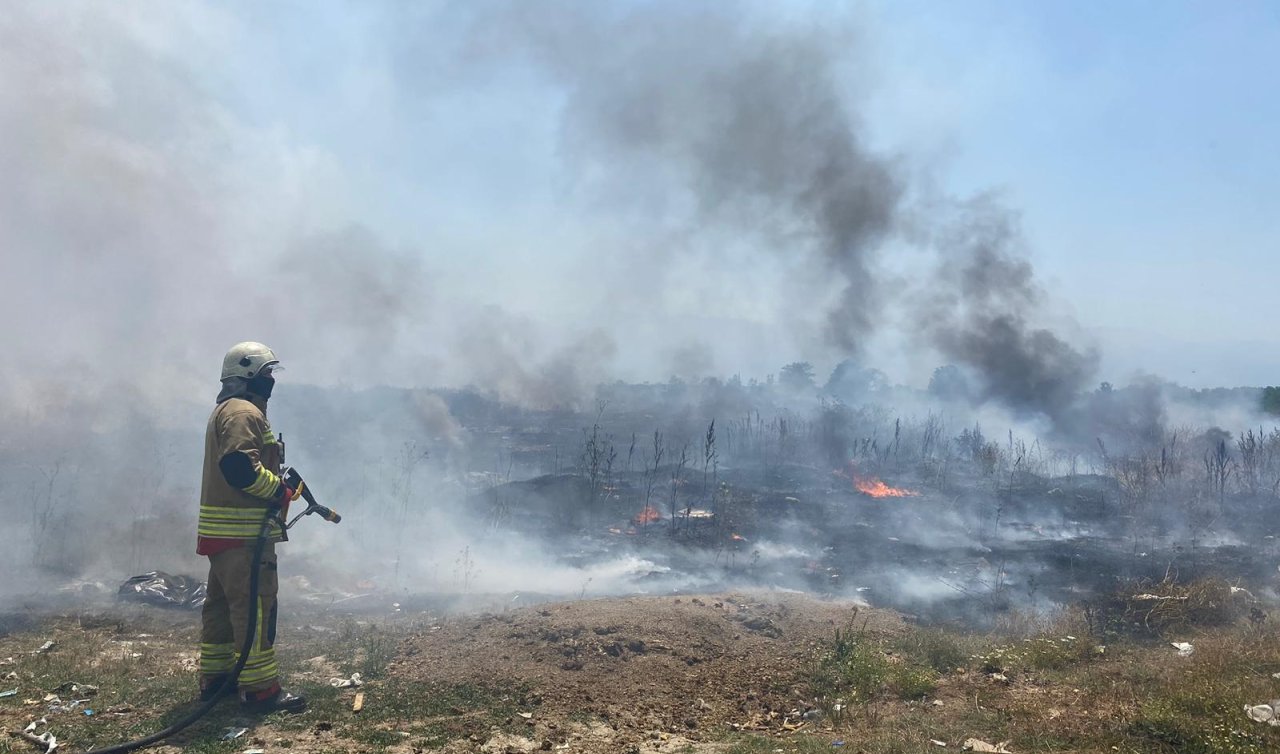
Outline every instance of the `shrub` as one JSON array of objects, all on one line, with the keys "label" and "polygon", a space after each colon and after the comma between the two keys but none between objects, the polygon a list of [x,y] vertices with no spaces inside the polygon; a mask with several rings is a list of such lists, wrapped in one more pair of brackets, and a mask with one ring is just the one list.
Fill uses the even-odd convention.
[{"label": "shrub", "polygon": [[1191,628],[1230,625],[1246,615],[1252,599],[1244,590],[1236,589],[1224,580],[1212,578],[1202,579],[1182,584],[1170,576],[1159,582],[1144,580],[1124,583],[1102,606],[1103,611],[1114,618],[1109,623],[1133,632],[1157,635],[1183,631]]},{"label": "shrub", "polygon": [[895,649],[912,661],[928,667],[939,673],[946,673],[967,666],[968,655],[956,640],[943,631],[936,629],[922,629],[906,634],[895,641]]}]

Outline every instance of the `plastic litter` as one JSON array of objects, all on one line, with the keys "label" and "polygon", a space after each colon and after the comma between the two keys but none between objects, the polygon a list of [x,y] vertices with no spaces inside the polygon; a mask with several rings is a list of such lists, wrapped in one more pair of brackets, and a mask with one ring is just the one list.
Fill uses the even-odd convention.
[{"label": "plastic litter", "polygon": [[222,735],[222,740],[227,741],[235,740],[239,738],[249,731],[247,728],[228,727],[223,737]]},{"label": "plastic litter", "polygon": [[72,712],[89,702],[89,699],[70,700],[69,702],[63,702],[60,698],[56,698],[49,704],[48,711],[54,714]]},{"label": "plastic litter", "polygon": [[56,643],[52,640],[48,640],[32,653],[34,654],[44,654],[50,651],[56,647]]},{"label": "plastic litter", "polygon": [[1171,644],[1177,651],[1178,656],[1183,657],[1188,657],[1194,653],[1194,646],[1188,642],[1171,642]]},{"label": "plastic litter", "polygon": [[1280,727],[1280,698],[1269,703],[1253,705],[1245,705],[1244,710],[1246,714],[1251,720],[1261,723],[1265,723],[1273,727]]},{"label": "plastic litter", "polygon": [[190,609],[203,607],[207,593],[207,584],[191,576],[171,575],[162,571],[152,571],[126,580],[118,589],[117,596],[119,600],[163,607],[173,607]]},{"label": "plastic litter", "polygon": [[947,748],[947,743],[943,741],[935,739],[930,739],[930,743],[935,746],[942,748]]},{"label": "plastic litter", "polygon": [[1001,742],[996,744],[992,744],[975,738],[969,738],[962,744],[962,749],[966,751],[983,752],[990,754],[1013,754],[1007,747],[1007,742]]},{"label": "plastic litter", "polygon": [[51,732],[47,731],[39,735],[27,732],[11,731],[9,735],[17,738],[21,738],[35,745],[45,747],[45,754],[51,754],[56,751],[59,745],[56,737]]},{"label": "plastic litter", "polygon": [[59,743],[54,735],[47,729],[39,735],[34,734],[38,727],[48,725],[47,718],[42,718],[29,724],[21,731],[10,731],[9,735],[17,738],[21,738],[37,746],[44,747],[46,754],[51,754],[58,749]]},{"label": "plastic litter", "polygon": [[333,688],[351,688],[358,687],[363,685],[363,681],[359,672],[352,673],[351,677],[346,679],[337,677],[332,678],[328,681]]},{"label": "plastic litter", "polygon": [[88,697],[96,695],[100,689],[97,686],[69,681],[61,684],[52,690],[54,694],[65,694],[73,696],[83,696]]},{"label": "plastic litter", "polygon": [[19,689],[15,688],[8,691],[0,692],[0,698],[4,698],[13,696],[17,696],[18,690]]}]

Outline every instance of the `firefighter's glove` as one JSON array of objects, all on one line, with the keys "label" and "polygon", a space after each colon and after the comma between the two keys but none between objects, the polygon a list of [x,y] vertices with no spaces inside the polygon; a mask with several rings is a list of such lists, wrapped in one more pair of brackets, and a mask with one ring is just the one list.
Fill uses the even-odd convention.
[{"label": "firefighter's glove", "polygon": [[279,491],[275,499],[273,500],[274,504],[278,506],[287,512],[288,507],[290,502],[297,499],[301,493],[301,486],[296,490],[291,488],[282,481],[279,485]]}]

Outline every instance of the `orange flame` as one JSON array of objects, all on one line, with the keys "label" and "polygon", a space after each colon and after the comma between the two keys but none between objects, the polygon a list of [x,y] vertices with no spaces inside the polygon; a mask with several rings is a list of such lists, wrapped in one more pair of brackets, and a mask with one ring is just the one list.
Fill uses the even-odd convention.
[{"label": "orange flame", "polygon": [[632,522],[636,525],[643,525],[661,520],[661,515],[659,511],[651,506],[645,506],[642,510],[633,517]]},{"label": "orange flame", "polygon": [[859,477],[855,475],[853,481],[855,488],[860,492],[874,498],[899,497],[908,497],[919,496],[920,493],[911,490],[891,487],[879,479]]},{"label": "orange flame", "polygon": [[736,533],[732,533],[729,538],[733,541],[746,541],[744,537]]}]

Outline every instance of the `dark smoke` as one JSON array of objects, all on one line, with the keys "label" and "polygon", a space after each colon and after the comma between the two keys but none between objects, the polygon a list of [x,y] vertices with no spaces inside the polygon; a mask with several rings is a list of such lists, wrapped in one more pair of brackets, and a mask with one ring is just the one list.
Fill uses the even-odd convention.
[{"label": "dark smoke", "polygon": [[[640,201],[663,222],[682,221],[695,228],[749,232],[798,279],[803,306],[821,305],[826,295],[814,286],[833,283],[840,291],[826,311],[825,339],[841,357],[854,356],[893,305],[915,309],[926,345],[975,374],[980,398],[1061,422],[1096,372],[1097,353],[1073,346],[1040,322],[1045,300],[1028,261],[1019,255],[1013,217],[988,198],[945,202],[959,210],[924,220],[926,245],[940,260],[921,304],[895,293],[877,264],[888,240],[898,240],[908,185],[894,160],[871,150],[857,111],[858,99],[839,78],[841,66],[858,57],[859,39],[839,22],[823,29],[797,22],[758,23],[736,6],[657,4],[616,15],[562,7],[558,13],[530,13],[521,5],[496,18],[485,17],[486,49],[498,48],[492,37],[511,40],[549,71],[566,91],[563,141],[587,189],[615,203],[615,185],[655,180],[671,197],[664,202]],[[794,268],[821,263],[827,280],[807,280]]]},{"label": "dark smoke", "polygon": [[1018,411],[1048,415],[1060,429],[1097,372],[1098,354],[1094,349],[1078,349],[1036,322],[1044,303],[1044,292],[1037,286],[1031,264],[1017,253],[1020,239],[1014,215],[990,197],[981,197],[961,204],[947,226],[939,234],[937,244],[941,258],[930,289],[920,302],[919,321],[928,340],[948,359],[967,368],[976,375],[982,397],[997,400]]},{"label": "dark smoke", "polygon": [[876,323],[875,257],[878,246],[892,229],[904,185],[892,162],[868,149],[861,123],[837,81],[837,65],[851,37],[845,30],[828,31],[809,25],[766,24],[753,20],[738,7],[718,4],[654,4],[613,16],[581,4],[558,7],[559,13],[517,4],[505,15],[483,18],[485,48],[523,48],[566,88],[562,141],[589,189],[604,195],[622,183],[635,199],[635,184],[656,178],[660,186],[643,203],[667,217],[680,216],[696,228],[708,224],[758,233],[758,241],[796,265],[817,261],[839,280],[839,296],[827,316],[827,339],[843,352],[852,353]]}]

